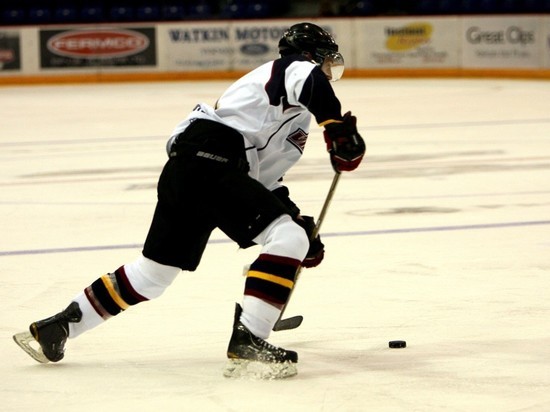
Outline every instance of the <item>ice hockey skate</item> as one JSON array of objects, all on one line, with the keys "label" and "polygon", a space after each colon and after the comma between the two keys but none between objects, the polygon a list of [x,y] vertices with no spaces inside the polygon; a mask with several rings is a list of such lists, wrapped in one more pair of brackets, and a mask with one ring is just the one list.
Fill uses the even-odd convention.
[{"label": "ice hockey skate", "polygon": [[290,377],[297,374],[297,366],[298,356],[296,352],[283,349],[270,344],[266,341],[253,334],[239,321],[242,308],[237,304],[232,335],[228,347],[227,354],[228,360],[224,372],[224,377],[235,378],[268,379],[280,379]]},{"label": "ice hockey skate", "polygon": [[73,301],[65,310],[51,317],[32,323],[29,328],[29,332],[22,332],[14,335],[13,337],[16,343],[28,354],[39,363],[57,362],[64,358],[64,347],[69,334],[69,322],[80,322],[82,315],[79,305]]}]

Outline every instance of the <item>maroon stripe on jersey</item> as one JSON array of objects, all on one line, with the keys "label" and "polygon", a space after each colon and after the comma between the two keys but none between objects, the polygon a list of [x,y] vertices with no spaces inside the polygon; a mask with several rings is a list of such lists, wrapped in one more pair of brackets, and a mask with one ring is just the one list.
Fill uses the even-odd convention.
[{"label": "maroon stripe on jersey", "polygon": [[103,319],[107,319],[118,314],[130,306],[149,300],[137,292],[132,286],[125,272],[124,267],[119,267],[114,274],[108,274],[96,280],[84,290],[86,296],[94,309]]},{"label": "maroon stripe on jersey", "polygon": [[288,102],[288,95],[285,81],[286,77],[286,71],[289,66],[296,61],[302,61],[310,64],[312,71],[316,66],[310,63],[305,56],[298,54],[293,55],[280,58],[273,61],[272,65],[270,78],[265,84],[264,88],[269,98],[269,104],[273,106],[278,106],[283,104],[283,110],[293,107]]},{"label": "maroon stripe on jersey", "polygon": [[290,289],[265,280],[252,277],[248,277],[245,283],[245,295],[253,296],[270,303],[277,307],[284,305],[287,301],[290,293]]},{"label": "maroon stripe on jersey", "polygon": [[250,270],[274,275],[289,280],[294,281],[297,269],[301,263],[300,261],[292,258],[266,254],[261,254],[255,262],[251,263]]},{"label": "maroon stripe on jersey", "polygon": [[[90,290],[89,296],[95,299],[97,305],[101,307],[105,312],[111,316],[115,316],[121,312],[124,308],[116,302],[115,298],[110,294],[108,289],[103,279],[105,277],[101,277],[92,283],[87,289],[91,289]],[[99,313],[103,318],[106,314]],[[107,277],[110,275],[104,275]]]},{"label": "maroon stripe on jersey", "polygon": [[96,297],[94,292],[91,286],[88,287],[84,289],[84,293],[90,303],[95,311],[100,316],[105,320],[106,320],[113,316],[104,308],[97,297]]},{"label": "maroon stripe on jersey", "polygon": [[284,265],[295,266],[297,267],[301,263],[299,260],[292,258],[288,257],[269,254],[260,254],[257,260],[255,261],[267,261]]},{"label": "maroon stripe on jersey", "polygon": [[256,261],[251,264],[250,271],[255,273],[247,277],[245,284],[245,295],[255,296],[276,306],[284,305],[288,300],[292,287],[295,277],[297,270],[301,262],[292,258],[267,254],[261,254]]},{"label": "maroon stripe on jersey", "polygon": [[134,305],[144,301],[150,300],[149,299],[140,294],[134,289],[129,280],[125,272],[124,266],[122,266],[115,271],[115,275],[119,293],[123,300],[130,305]]}]

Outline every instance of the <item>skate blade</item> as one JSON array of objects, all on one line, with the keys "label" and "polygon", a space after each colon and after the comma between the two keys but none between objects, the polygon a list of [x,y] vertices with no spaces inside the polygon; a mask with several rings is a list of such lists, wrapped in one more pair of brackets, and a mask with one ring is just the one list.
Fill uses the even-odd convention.
[{"label": "skate blade", "polygon": [[268,380],[285,379],[297,375],[297,368],[296,363],[289,362],[279,363],[270,363],[238,359],[229,359],[223,372],[223,376],[228,378],[239,379],[264,380]]},{"label": "skate blade", "polygon": [[[50,362],[43,353],[38,343],[34,338],[30,332],[21,332],[12,336],[17,345],[21,347],[26,353],[38,362],[43,363],[48,363]],[[35,344],[38,348],[34,348],[31,343]]]}]

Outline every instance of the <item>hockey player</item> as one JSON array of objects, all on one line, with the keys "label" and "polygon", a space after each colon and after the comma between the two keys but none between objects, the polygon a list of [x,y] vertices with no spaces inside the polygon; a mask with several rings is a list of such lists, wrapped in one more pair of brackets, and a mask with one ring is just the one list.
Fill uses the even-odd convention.
[{"label": "hockey player", "polygon": [[288,300],[299,266],[312,267],[320,264],[324,255],[324,246],[319,237],[310,240],[314,227],[313,217],[301,216],[299,208],[290,200],[288,189],[281,184],[282,177],[301,157],[308,135],[312,115],[323,130],[332,166],[337,173],[357,169],[365,153],[365,145],[356,128],[356,118],[349,112],[342,116],[340,103],[329,82],[338,80],[343,73],[344,62],[332,35],[312,23],[300,23],[289,28],[279,41],[280,58],[260,66],[232,84],[221,96],[214,107],[201,103],[175,128],[167,145],[168,159],[158,181],[158,201],[141,256],[96,280],[75,297],[65,310],[49,318],[31,323],[29,331],[13,336],[17,343],[38,362],[57,362],[63,358],[66,340],[78,336],[134,305],[160,296],[181,270],[194,271],[198,266],[212,230],[218,228],[242,248],[260,244],[262,250],[247,272],[242,303],[236,305],[233,329],[227,351],[230,362],[226,376],[239,375],[238,366],[252,362],[273,367],[274,378],[296,374],[297,353],[271,345],[266,340]]}]

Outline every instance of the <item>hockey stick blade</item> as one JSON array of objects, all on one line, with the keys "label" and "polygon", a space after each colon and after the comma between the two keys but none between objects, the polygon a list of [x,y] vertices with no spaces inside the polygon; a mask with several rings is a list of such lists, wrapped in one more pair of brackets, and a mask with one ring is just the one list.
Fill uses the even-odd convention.
[{"label": "hockey stick blade", "polygon": [[301,324],[303,320],[303,316],[299,315],[298,316],[294,316],[289,318],[283,319],[278,320],[274,326],[272,331],[277,331],[288,330],[298,328]]}]

